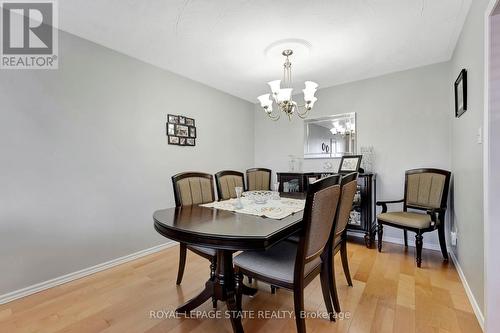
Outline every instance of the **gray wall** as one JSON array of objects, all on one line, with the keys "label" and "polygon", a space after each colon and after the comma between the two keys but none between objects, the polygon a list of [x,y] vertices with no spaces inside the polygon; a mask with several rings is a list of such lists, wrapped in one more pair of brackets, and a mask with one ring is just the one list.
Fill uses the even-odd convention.
[{"label": "gray wall", "polygon": [[[407,169],[429,166],[450,169],[450,122],[452,115],[449,98],[449,63],[443,63],[356,82],[318,90],[318,100],[309,118],[352,112],[357,112],[358,148],[362,146],[374,146],[375,154],[375,170],[378,175],[378,199],[398,199],[403,197],[404,173]],[[275,171],[288,171],[288,155],[303,156],[303,122],[297,116],[290,123],[287,118],[274,122],[256,105],[255,126],[255,164],[269,167]],[[338,168],[338,159],[334,160],[304,160],[303,165],[304,171],[324,171],[324,161],[332,162],[334,171]],[[384,235],[402,240],[402,231],[386,227]],[[435,233],[424,235],[424,244],[436,246],[438,242]]]},{"label": "gray wall", "polygon": [[[468,72],[468,110],[458,119],[453,119],[451,123],[452,131],[452,160],[453,182],[452,192],[453,202],[452,208],[453,216],[453,226],[458,232],[458,240],[457,247],[453,249],[476,300],[480,308],[484,313],[484,259],[483,246],[484,242],[483,219],[483,146],[477,143],[477,136],[479,128],[483,126],[484,91],[484,16],[488,0],[478,0],[473,2],[451,61],[450,83],[454,81],[462,68],[466,68]],[[449,88],[450,103],[454,103],[453,89]]]},{"label": "gray wall", "polygon": [[[166,242],[153,228],[152,217],[153,210],[174,206],[170,177],[179,171],[196,170],[213,173],[226,168],[241,170],[253,166],[253,105],[247,102],[60,31],[60,69],[52,71],[0,71],[0,224],[0,295]],[[198,132],[197,146],[193,148],[168,145],[165,133],[165,120],[167,113],[182,114],[195,118]]]}]

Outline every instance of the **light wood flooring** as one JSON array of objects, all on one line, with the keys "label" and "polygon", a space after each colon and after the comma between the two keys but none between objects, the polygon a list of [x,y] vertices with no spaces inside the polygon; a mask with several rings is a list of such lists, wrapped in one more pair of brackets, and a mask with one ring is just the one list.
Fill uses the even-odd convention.
[{"label": "light wood flooring", "polygon": [[[179,305],[200,291],[209,274],[208,261],[189,253],[182,286],[175,286],[178,260],[178,246],[116,267],[0,306],[0,333],[27,332],[129,332],[133,333],[148,332],[232,332],[228,319],[160,319],[150,318],[150,311],[173,310]],[[384,243],[382,254],[373,249],[367,249],[361,243],[348,242],[349,259],[354,286],[348,287],[344,277],[338,255],[336,259],[337,286],[343,311],[350,314],[350,319],[338,320],[334,323],[324,319],[307,319],[307,332],[386,332],[403,333],[448,332],[473,333],[481,331],[456,270],[452,263],[443,264],[440,252],[424,250],[422,268],[416,268],[414,260],[414,248],[409,248],[407,252],[399,245]],[[293,311],[292,293],[279,289],[276,295],[271,295],[267,285],[254,283],[260,290],[254,298],[243,297],[243,310],[264,310]],[[244,332],[295,332],[294,319],[243,319]],[[306,288],[305,310],[311,313],[325,312],[319,277]],[[213,309],[210,300],[198,309],[209,312]],[[224,306],[219,304],[219,310],[224,310]]]}]

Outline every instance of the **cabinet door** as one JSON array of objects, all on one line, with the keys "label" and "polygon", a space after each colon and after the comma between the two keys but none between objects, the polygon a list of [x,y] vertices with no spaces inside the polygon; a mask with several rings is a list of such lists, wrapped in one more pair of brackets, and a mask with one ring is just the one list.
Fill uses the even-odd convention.
[{"label": "cabinet door", "polygon": [[280,192],[303,192],[303,183],[302,178],[303,178],[301,174],[282,174],[284,175],[279,175],[278,180],[280,182],[279,189],[280,187]]},{"label": "cabinet door", "polygon": [[363,202],[367,199],[363,197],[363,182],[364,182],[362,178],[358,178],[357,190],[354,197],[353,202],[352,209],[350,214],[348,226],[352,229],[360,229],[364,230],[363,215]]}]

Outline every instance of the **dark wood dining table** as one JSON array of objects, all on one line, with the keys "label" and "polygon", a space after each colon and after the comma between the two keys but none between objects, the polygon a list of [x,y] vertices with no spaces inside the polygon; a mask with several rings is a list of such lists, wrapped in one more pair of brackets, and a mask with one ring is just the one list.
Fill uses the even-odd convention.
[{"label": "dark wood dining table", "polygon": [[[233,268],[233,253],[240,251],[263,251],[280,241],[292,235],[300,229],[303,215],[303,211],[295,213],[283,219],[279,220],[194,205],[159,210],[153,213],[154,228],[162,235],[170,239],[187,244],[212,248],[216,250],[216,273],[213,279],[208,279],[202,292],[175,310],[179,313],[187,314],[205,302],[213,297],[226,303],[234,332],[244,332],[236,303],[235,291],[236,283]],[[253,295],[257,290],[243,285],[243,293]],[[304,198],[304,194],[287,194],[286,197]]]}]

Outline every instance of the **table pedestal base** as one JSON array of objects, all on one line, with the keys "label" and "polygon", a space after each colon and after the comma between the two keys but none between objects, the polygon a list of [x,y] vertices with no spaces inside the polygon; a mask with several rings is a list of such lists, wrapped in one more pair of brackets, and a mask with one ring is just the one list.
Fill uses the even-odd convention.
[{"label": "table pedestal base", "polygon": [[[204,290],[198,295],[183,305],[176,309],[176,313],[183,313],[187,314],[208,300],[214,297],[216,300],[226,302],[227,308],[230,314],[230,318],[234,333],[235,332],[243,332],[240,313],[241,309],[238,308],[236,301],[236,286],[233,268],[233,259],[232,255],[234,251],[224,250],[217,250],[217,260],[216,273],[213,279],[208,280],[205,284]],[[254,295],[258,290],[242,285],[243,294],[248,295]]]}]

